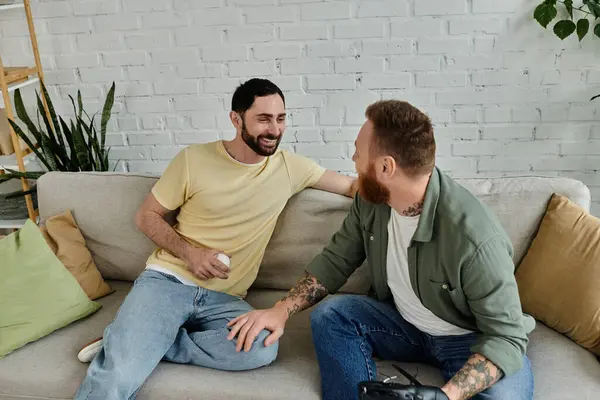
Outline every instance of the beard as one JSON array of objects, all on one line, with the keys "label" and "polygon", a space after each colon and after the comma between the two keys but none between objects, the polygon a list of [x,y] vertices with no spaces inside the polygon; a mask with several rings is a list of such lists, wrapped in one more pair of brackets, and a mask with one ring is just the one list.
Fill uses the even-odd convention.
[{"label": "beard", "polygon": [[[241,135],[243,140],[249,148],[253,150],[257,155],[262,156],[269,156],[273,155],[276,151],[279,145],[282,138],[282,135],[261,134],[256,137],[250,135],[246,128],[244,124],[242,124]],[[260,139],[276,140],[275,146],[265,146]]]},{"label": "beard", "polygon": [[388,202],[390,195],[389,190],[382,185],[376,178],[374,165],[370,164],[366,173],[358,175],[358,193],[368,202],[375,204],[383,204]]}]

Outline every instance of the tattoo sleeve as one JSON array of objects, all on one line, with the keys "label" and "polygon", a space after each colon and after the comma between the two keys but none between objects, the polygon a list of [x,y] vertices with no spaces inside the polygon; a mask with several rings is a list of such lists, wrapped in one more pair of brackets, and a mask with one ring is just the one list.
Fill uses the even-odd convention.
[{"label": "tattoo sleeve", "polygon": [[285,307],[289,317],[299,312],[316,304],[328,295],[328,290],[313,276],[307,273],[305,274],[288,293],[285,297],[278,302],[277,305]]},{"label": "tattoo sleeve", "polygon": [[468,399],[490,387],[503,377],[502,371],[496,367],[493,363],[480,354],[474,354],[468,360],[461,370],[458,371],[454,377],[450,380],[446,386],[452,392],[457,394],[457,399],[464,400]]}]

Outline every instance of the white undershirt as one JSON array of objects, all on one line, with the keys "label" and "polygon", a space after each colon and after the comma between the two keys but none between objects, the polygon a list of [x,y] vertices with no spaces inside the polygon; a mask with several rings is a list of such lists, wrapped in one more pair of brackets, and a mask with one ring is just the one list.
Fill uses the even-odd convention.
[{"label": "white undershirt", "polygon": [[423,305],[415,293],[410,280],[407,252],[408,247],[416,230],[419,220],[419,216],[413,217],[402,216],[392,208],[388,228],[387,274],[389,286],[393,295],[396,308],[405,320],[420,330],[433,336],[447,336],[468,334],[472,332],[449,323],[439,318]]},{"label": "white undershirt", "polygon": [[166,274],[171,276],[179,280],[181,283],[189,286],[198,287],[198,285],[192,281],[177,273],[176,272],[169,269],[156,264],[150,264],[145,267],[147,268],[145,269],[152,270]]}]

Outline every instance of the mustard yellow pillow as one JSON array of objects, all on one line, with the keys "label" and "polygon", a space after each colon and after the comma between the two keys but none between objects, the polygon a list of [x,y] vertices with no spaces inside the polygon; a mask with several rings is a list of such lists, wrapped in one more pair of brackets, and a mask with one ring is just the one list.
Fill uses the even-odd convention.
[{"label": "mustard yellow pillow", "polygon": [[55,254],[74,277],[91,300],[97,299],[113,292],[98,270],[88,249],[84,238],[70,210],[66,210],[65,212],[48,218],[44,226],[40,227],[46,241]]},{"label": "mustard yellow pillow", "polygon": [[593,216],[564,196],[553,194],[534,240],[518,269],[516,274],[523,310],[557,331],[564,334],[581,346],[600,356],[600,219]]}]

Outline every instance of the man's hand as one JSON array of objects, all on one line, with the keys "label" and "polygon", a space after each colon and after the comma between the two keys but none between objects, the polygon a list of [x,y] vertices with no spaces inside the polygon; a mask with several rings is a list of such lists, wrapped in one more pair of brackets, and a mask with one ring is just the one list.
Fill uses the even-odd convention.
[{"label": "man's hand", "polygon": [[480,354],[474,354],[468,360],[461,370],[459,370],[456,374],[442,389],[446,394],[450,400],[465,400],[470,398],[490,387],[500,379],[503,375],[501,370],[496,367],[497,366]]},{"label": "man's hand", "polygon": [[231,327],[231,331],[227,337],[228,340],[233,340],[237,335],[237,340],[236,351],[241,351],[243,346],[245,352],[250,351],[254,341],[260,332],[264,329],[271,331],[271,334],[266,338],[264,344],[266,348],[276,342],[282,335],[284,331],[285,324],[288,318],[288,313],[286,309],[278,306],[269,309],[252,311],[239,316],[228,323],[227,327]]},{"label": "man's hand", "polygon": [[190,247],[186,253],[184,260],[193,274],[200,279],[207,280],[214,278],[227,279],[230,270],[226,265],[217,258],[219,251],[212,249],[197,247]]}]

